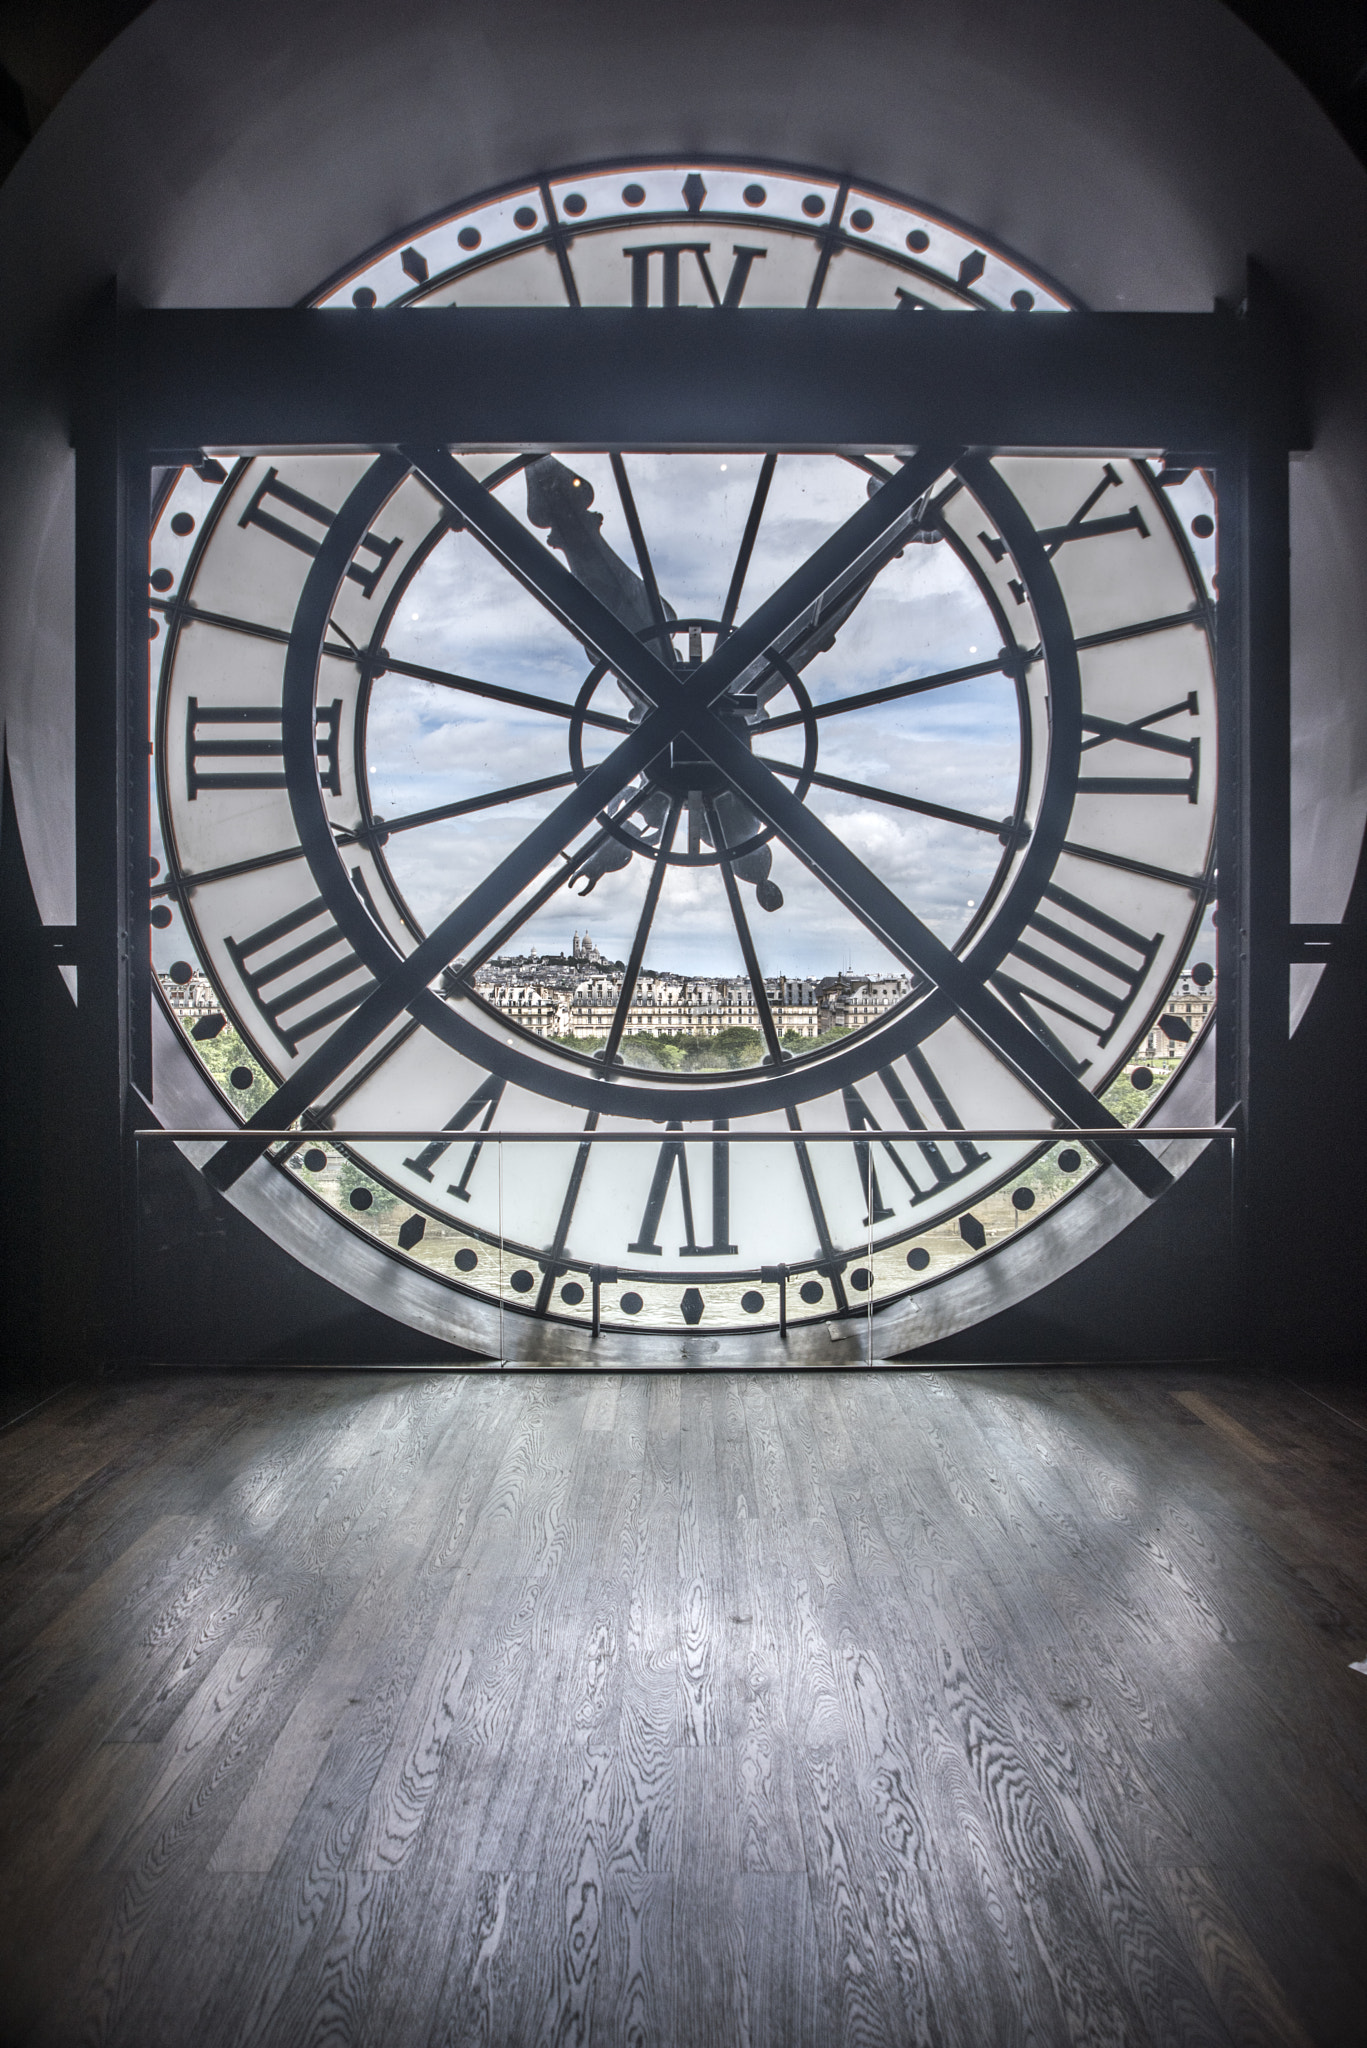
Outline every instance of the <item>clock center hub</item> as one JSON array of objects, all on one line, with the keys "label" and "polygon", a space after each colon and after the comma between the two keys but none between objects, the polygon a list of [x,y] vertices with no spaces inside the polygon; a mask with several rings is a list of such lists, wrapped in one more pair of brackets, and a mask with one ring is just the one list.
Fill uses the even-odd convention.
[{"label": "clock center hub", "polygon": [[[650,779],[672,797],[685,800],[691,795],[714,799],[729,787],[727,778],[690,734],[677,735],[670,746],[652,760],[647,771]],[[751,699],[726,698],[712,707],[712,715],[749,747],[752,741],[746,714],[751,708]]]}]

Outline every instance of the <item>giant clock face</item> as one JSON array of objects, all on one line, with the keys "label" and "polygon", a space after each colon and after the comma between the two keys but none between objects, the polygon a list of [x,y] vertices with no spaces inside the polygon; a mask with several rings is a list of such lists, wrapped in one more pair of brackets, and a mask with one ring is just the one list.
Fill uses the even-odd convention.
[{"label": "giant clock face", "polygon": [[[1100,1170],[1156,1179],[1131,1150],[1069,1142],[1065,1126],[1107,1122],[1106,1098],[1190,959],[1210,892],[1215,789],[1210,500],[1204,481],[1151,461],[905,449],[833,452],[419,449],[361,455],[211,456],[173,482],[154,533],[154,948],[169,1007],[233,1108],[301,1133],[272,1152],[274,1172],[452,1290],[475,1294],[542,1317],[632,1329],[769,1328],[885,1304],[992,1250]],[[882,307],[901,318],[995,309],[1009,318],[1067,316],[1062,297],[983,244],[887,195],[773,169],[647,165],[547,180],[472,205],[368,260],[323,296],[323,304],[568,304]],[[425,1140],[335,1142],[331,1130],[439,1131]],[[1061,1128],[1058,1142],[919,1134]]]}]

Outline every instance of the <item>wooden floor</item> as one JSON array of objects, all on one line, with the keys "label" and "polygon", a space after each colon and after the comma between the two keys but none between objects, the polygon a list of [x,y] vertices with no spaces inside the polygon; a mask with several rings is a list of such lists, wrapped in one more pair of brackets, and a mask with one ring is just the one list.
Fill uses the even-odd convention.
[{"label": "wooden floor", "polygon": [[1367,1405],[1331,1390],[1158,1371],[985,1371],[695,1378],[244,1372],[151,1375],[63,1396],[1,1434],[0,2043],[172,2048],[489,2043],[830,2044],[1355,2044],[1367,2042],[1367,1678],[1348,1667],[1367,1655]]}]

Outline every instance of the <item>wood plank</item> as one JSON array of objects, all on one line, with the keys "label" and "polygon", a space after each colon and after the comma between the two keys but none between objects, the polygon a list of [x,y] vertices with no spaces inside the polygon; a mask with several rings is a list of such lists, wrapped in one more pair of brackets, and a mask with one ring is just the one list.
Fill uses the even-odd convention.
[{"label": "wood plank", "polygon": [[0,1477],[16,1477],[0,1605],[0,2042],[214,2048],[324,2040],[387,2048],[606,2040],[1049,2048],[1109,2042],[1142,2048],[1350,2048],[1367,2007],[1367,1683],[1347,1667],[1367,1650],[1366,1434],[1300,1386],[1170,1369],[732,1374],[159,1373],[66,1396],[0,1438]]}]

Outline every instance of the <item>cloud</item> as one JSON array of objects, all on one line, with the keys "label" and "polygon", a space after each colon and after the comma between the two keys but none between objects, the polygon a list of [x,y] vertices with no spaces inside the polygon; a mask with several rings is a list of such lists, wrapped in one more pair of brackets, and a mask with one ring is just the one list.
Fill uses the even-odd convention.
[{"label": "cloud", "polygon": [[[387,818],[569,771],[569,722],[558,715],[506,706],[389,672],[372,691],[367,737],[372,803]],[[1020,740],[1015,690],[999,675],[819,721],[819,765],[825,772],[997,820],[1014,804]],[[390,652],[399,658],[539,694],[561,706],[572,703],[591,667],[582,646],[466,533],[444,536],[414,580],[389,633]],[[907,546],[843,626],[833,648],[807,665],[802,682],[818,705],[995,656],[1000,639],[975,584],[947,544]],[[680,616],[720,616],[762,459],[752,455],[630,455],[625,461],[660,588]],[[813,789],[809,806],[944,939],[953,941],[987,891],[1003,851],[995,837],[874,801]],[[556,793],[402,833],[390,841],[385,856],[415,915],[430,928],[561,799]],[[836,456],[780,456],[739,607],[744,618],[867,499],[867,475]],[[786,902],[773,916],[759,911],[751,888],[741,890],[766,972],[818,973],[846,964],[872,971],[889,964],[876,943],[807,868],[776,846],[773,868]],[[690,971],[739,971],[740,953],[720,877],[715,868],[670,870],[646,955],[651,965]],[[527,928],[525,939],[553,951],[587,924],[605,955],[626,956],[644,899],[648,863],[638,855],[581,901],[563,892]],[[606,456],[566,457],[593,486],[605,540],[629,563],[636,557]],[[757,743],[757,750],[797,762],[803,745],[800,728]],[[616,741],[603,731],[585,734],[586,758],[600,760]],[[625,699],[607,678],[593,703],[622,713]],[[525,486],[514,477],[500,495],[525,518]],[[792,708],[786,692],[770,711]]]}]

